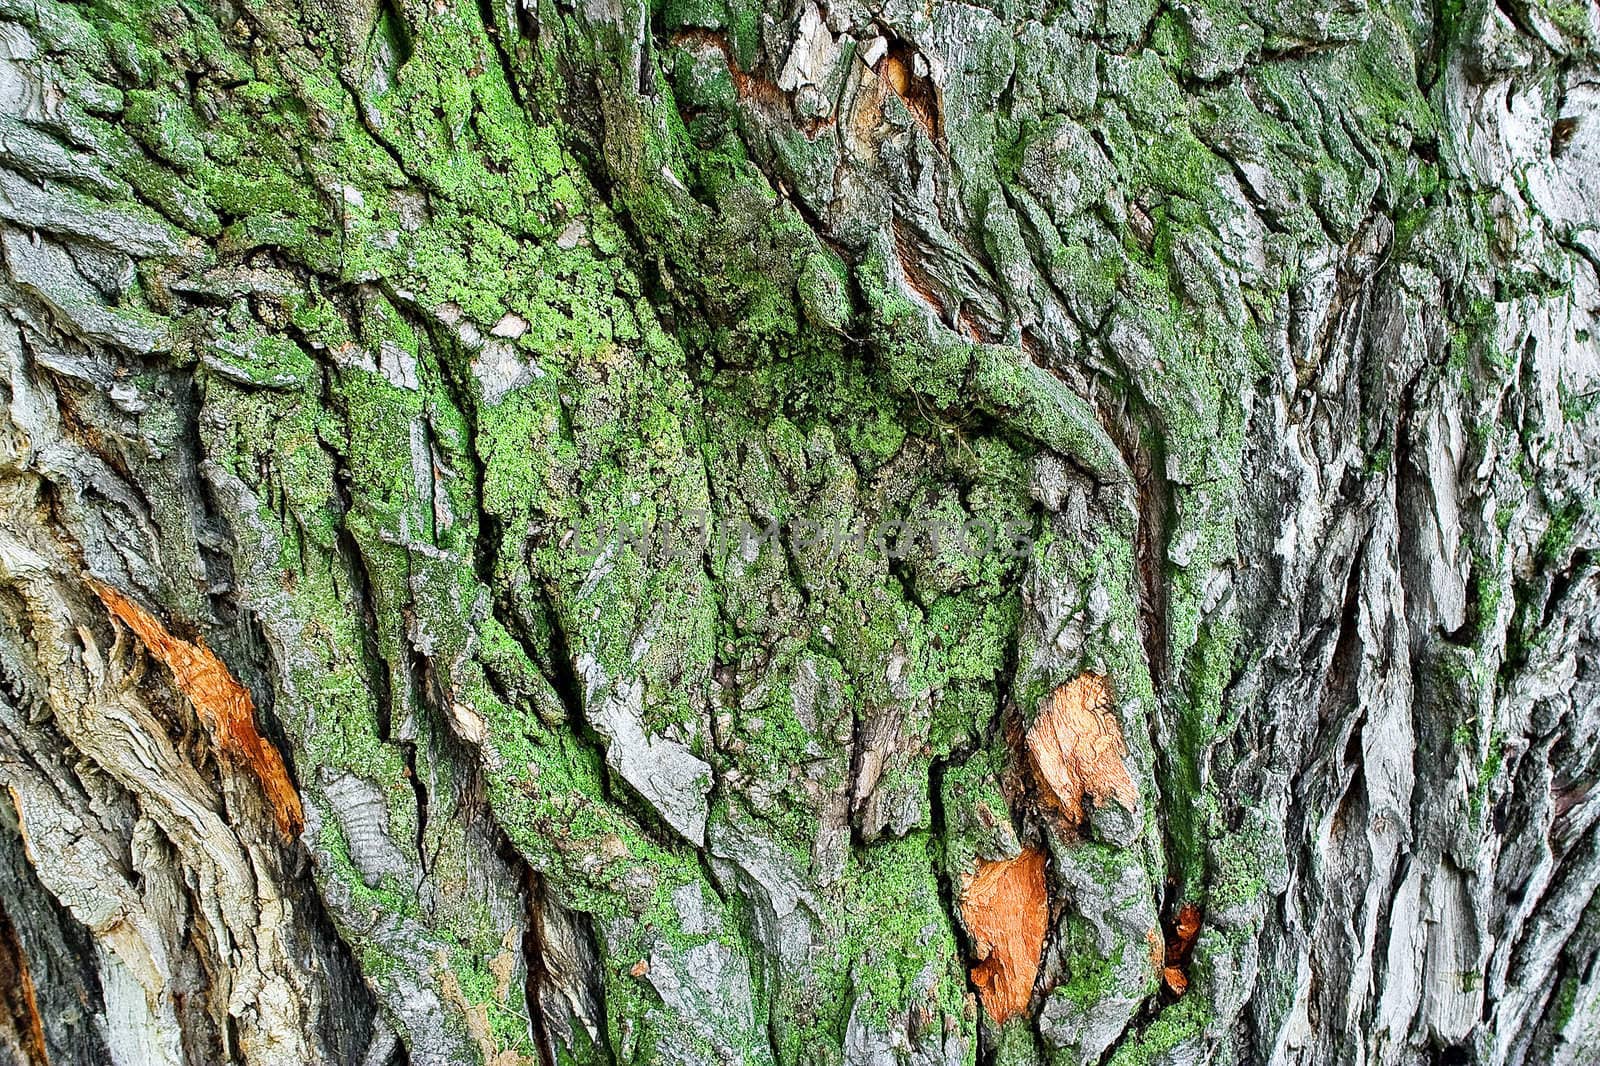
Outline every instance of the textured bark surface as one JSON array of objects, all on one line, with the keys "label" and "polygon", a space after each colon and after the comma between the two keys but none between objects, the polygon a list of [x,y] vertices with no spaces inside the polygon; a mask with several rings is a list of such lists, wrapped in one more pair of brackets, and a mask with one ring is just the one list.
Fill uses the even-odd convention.
[{"label": "textured bark surface", "polygon": [[660,0],[0,0],[0,1064],[705,1064],[1594,1063],[1600,1055],[1600,528],[1600,9],[1586,2],[1091,0],[1076,4]]}]

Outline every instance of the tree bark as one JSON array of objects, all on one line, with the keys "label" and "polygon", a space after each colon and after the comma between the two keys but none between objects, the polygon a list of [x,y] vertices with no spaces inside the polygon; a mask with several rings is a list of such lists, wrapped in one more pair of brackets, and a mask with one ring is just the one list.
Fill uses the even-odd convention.
[{"label": "tree bark", "polygon": [[586,0],[0,0],[0,1064],[779,1064],[1592,1063],[1600,1053],[1600,616],[1595,501],[1600,479],[1600,9],[1591,4],[1096,0],[1076,5]]}]

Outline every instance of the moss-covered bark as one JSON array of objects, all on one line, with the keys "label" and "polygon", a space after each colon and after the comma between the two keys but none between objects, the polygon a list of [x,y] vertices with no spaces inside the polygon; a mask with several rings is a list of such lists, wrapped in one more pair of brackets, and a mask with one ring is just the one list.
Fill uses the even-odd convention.
[{"label": "moss-covered bark", "polygon": [[[0,496],[0,827],[4,956],[81,1017],[23,1032],[27,1011],[1,1012],[0,1054],[125,1063],[1010,1063],[1583,1061],[1600,1042],[1595,487],[1600,101],[1592,89],[1600,16],[1581,6],[1100,0],[1077,7],[508,0],[0,2]],[[1046,856],[1045,902],[1046,932],[1028,998],[1002,1025],[978,1002],[1015,947],[965,893],[976,871],[1029,849]],[[192,679],[106,609],[110,589],[151,614],[177,648],[210,649],[253,697],[255,728],[288,766],[304,820],[288,819]],[[1098,702],[1042,729],[1040,716],[1084,674]]]}]

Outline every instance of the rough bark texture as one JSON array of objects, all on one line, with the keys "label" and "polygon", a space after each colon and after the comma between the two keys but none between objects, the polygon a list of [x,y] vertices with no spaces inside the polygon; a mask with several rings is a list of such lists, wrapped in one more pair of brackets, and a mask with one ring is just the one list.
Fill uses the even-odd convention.
[{"label": "rough bark texture", "polygon": [[1594,1063],[1600,1053],[1600,529],[1600,8],[1554,1],[1083,0],[1080,4],[710,0],[0,0],[0,1063],[696,1064]]}]

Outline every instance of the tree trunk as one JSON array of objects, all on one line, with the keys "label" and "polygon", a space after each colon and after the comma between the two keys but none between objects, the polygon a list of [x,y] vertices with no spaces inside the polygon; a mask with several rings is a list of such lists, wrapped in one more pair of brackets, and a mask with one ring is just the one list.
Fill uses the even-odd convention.
[{"label": "tree trunk", "polygon": [[1076,5],[587,0],[0,0],[0,1064],[732,1064],[1595,1063],[1600,1052],[1600,526],[1600,9],[1593,4],[1095,0]]}]

